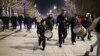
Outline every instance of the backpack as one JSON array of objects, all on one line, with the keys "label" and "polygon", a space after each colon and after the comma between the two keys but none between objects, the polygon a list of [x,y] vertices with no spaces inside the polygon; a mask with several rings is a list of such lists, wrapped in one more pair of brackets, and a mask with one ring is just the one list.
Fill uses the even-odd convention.
[{"label": "backpack", "polygon": [[96,26],[95,28],[96,32],[100,33],[100,18],[99,21]]}]

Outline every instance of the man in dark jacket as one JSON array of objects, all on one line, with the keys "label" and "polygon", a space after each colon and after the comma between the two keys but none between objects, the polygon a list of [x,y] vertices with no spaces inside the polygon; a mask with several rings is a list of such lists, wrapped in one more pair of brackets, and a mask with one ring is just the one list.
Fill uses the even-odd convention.
[{"label": "man in dark jacket", "polygon": [[25,18],[27,29],[27,31],[30,31],[31,27],[31,18],[28,16],[25,17]]},{"label": "man in dark jacket", "polygon": [[12,30],[16,29],[17,25],[17,16],[12,16],[11,19],[11,23],[13,28],[12,29]]},{"label": "man in dark jacket", "polygon": [[48,28],[48,29],[52,30],[53,28],[53,18],[51,17],[51,13],[46,19],[46,24]]},{"label": "man in dark jacket", "polygon": [[22,28],[23,16],[19,16],[17,19],[18,22],[20,26],[20,31]]},{"label": "man in dark jacket", "polygon": [[61,49],[62,45],[62,41],[64,44],[65,40],[66,36],[67,36],[67,32],[66,21],[64,14],[64,10],[62,10],[60,15],[57,17],[58,29],[59,42],[59,46]]},{"label": "man in dark jacket", "polygon": [[[53,14],[50,14],[46,19],[47,30],[48,29],[52,31],[53,29],[53,19],[51,15]],[[50,40],[50,38],[46,39],[49,40]],[[51,35],[51,37],[52,37],[52,36]]]},{"label": "man in dark jacket", "polygon": [[73,30],[76,25],[80,25],[80,24],[77,18],[79,16],[77,15],[76,15],[71,18],[73,19],[71,19],[69,24],[71,25],[71,39],[73,46],[74,44],[75,41],[76,43],[76,35],[73,31]]},{"label": "man in dark jacket", "polygon": [[3,27],[2,31],[3,29],[3,32],[6,28],[9,29],[9,17],[6,16],[2,17]]}]

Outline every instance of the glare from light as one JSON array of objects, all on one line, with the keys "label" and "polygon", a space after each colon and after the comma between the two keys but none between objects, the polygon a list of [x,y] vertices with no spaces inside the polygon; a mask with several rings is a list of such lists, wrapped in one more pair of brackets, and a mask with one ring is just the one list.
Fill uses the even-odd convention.
[{"label": "glare from light", "polygon": [[52,10],[48,11],[51,13],[52,13]]},{"label": "glare from light", "polygon": [[53,7],[54,11],[57,7],[55,6]]},{"label": "glare from light", "polygon": [[35,3],[34,7],[36,8],[37,7]]}]

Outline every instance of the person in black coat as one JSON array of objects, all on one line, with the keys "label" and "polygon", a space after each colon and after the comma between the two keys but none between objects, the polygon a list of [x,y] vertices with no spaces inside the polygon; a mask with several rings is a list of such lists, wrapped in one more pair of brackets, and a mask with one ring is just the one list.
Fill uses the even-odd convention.
[{"label": "person in black coat", "polygon": [[46,24],[49,30],[50,28],[51,32],[53,28],[53,18],[51,17],[51,13],[46,19]]},{"label": "person in black coat", "polygon": [[28,23],[26,23],[27,19],[25,15],[23,19],[24,19],[24,28],[28,27],[27,26],[26,24]]},{"label": "person in black coat", "polygon": [[15,16],[12,16],[11,19],[11,23],[13,28],[12,29],[12,30],[16,29],[17,25],[17,18],[19,17]]},{"label": "person in black coat", "polygon": [[[46,19],[46,23],[47,29],[51,30],[52,32],[53,28],[53,21],[52,14],[50,14]],[[47,38],[47,40],[50,40],[50,38]],[[52,36],[51,35],[51,37],[52,37]]]},{"label": "person in black coat", "polygon": [[64,14],[64,10],[62,10],[61,13],[57,18],[58,30],[59,42],[58,40],[60,49],[62,47],[62,43],[66,42],[65,41],[65,39],[67,35],[67,31],[66,22]]},{"label": "person in black coat", "polygon": [[42,43],[42,48],[43,46],[42,50],[45,50],[46,44],[46,39],[44,35],[44,33],[46,29],[45,25],[45,21],[43,19],[40,24],[39,24],[37,28],[37,32],[39,39],[38,38],[39,43],[39,47]]},{"label": "person in black coat", "polygon": [[23,16],[19,16],[17,19],[18,22],[20,26],[20,31],[22,28]]},{"label": "person in black coat", "polygon": [[6,19],[5,22],[6,28],[9,29],[9,17],[7,16],[4,18]]},{"label": "person in black coat", "polygon": [[2,18],[3,25],[2,30],[4,31],[6,28],[9,29],[9,17],[5,16],[3,17]]},{"label": "person in black coat", "polygon": [[31,27],[31,18],[28,16],[26,16],[25,19],[26,23],[25,21],[27,27],[27,31],[30,31]]},{"label": "person in black coat", "polygon": [[69,23],[71,26],[71,39],[73,46],[76,41],[76,37],[77,37],[75,33],[74,34],[73,30],[76,25],[80,25],[80,24],[77,18],[78,16],[79,15],[74,15],[76,16],[73,16]]}]

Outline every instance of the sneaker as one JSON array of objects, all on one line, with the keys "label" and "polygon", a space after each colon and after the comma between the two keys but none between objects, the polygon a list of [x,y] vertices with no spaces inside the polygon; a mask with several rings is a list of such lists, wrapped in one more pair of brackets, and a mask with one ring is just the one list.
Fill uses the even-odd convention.
[{"label": "sneaker", "polygon": [[91,34],[90,37],[93,37]]},{"label": "sneaker", "polygon": [[46,49],[42,48],[42,52],[43,51]]},{"label": "sneaker", "polygon": [[47,41],[52,41],[49,39],[47,39]]},{"label": "sneaker", "polygon": [[88,38],[89,41],[91,41],[91,38]]},{"label": "sneaker", "polygon": [[79,39],[79,37],[76,38]]},{"label": "sneaker", "polygon": [[89,51],[86,51],[84,55],[82,56],[89,56]]},{"label": "sneaker", "polygon": [[62,46],[63,45],[59,45],[60,49]]},{"label": "sneaker", "polygon": [[75,45],[73,41],[72,44],[73,45]]},{"label": "sneaker", "polygon": [[81,41],[85,41],[82,37]]}]

